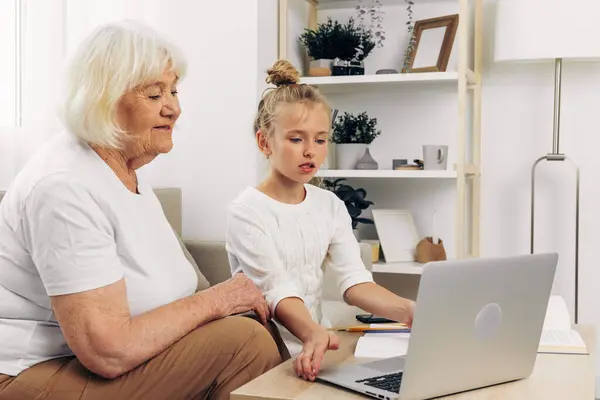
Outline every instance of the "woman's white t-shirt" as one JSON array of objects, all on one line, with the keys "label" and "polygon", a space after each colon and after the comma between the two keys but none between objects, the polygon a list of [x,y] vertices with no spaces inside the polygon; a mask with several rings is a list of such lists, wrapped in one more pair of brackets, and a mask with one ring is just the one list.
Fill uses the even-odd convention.
[{"label": "woman's white t-shirt", "polygon": [[12,183],[0,205],[0,374],[15,375],[35,364],[53,358],[73,355],[64,338],[52,310],[49,297],[86,291],[105,286],[124,278],[127,288],[127,300],[133,317],[194,293],[197,285],[197,275],[181,250],[180,244],[151,188],[141,181],[138,186],[139,194],[130,193],[110,168],[88,145],[67,133],[58,135],[30,160]]},{"label": "woman's white t-shirt", "polygon": [[[235,199],[228,209],[226,243],[232,273],[242,272],[250,278],[264,294],[268,305],[273,315],[279,302],[287,297],[297,297],[303,300],[314,321],[327,327],[330,323],[323,315],[322,302],[323,268],[330,268],[333,272],[341,294],[351,287],[360,283],[373,282],[372,274],[365,268],[360,255],[360,248],[352,231],[351,219],[344,203],[333,192],[308,184],[305,187],[306,197],[300,204],[286,204],[275,200],[253,187],[249,187]],[[301,351],[302,343],[290,332],[279,324],[282,337],[293,357]]]}]

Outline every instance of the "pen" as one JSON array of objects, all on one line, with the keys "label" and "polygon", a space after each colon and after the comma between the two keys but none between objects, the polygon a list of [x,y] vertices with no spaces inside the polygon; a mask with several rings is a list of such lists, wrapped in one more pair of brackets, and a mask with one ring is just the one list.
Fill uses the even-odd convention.
[{"label": "pen", "polygon": [[371,329],[367,329],[369,330],[364,330],[361,332],[366,333],[409,333],[412,331],[409,329],[381,329],[377,330]]},{"label": "pen", "polygon": [[341,331],[352,332],[363,332],[367,333],[380,332],[410,332],[410,328],[400,328],[396,327],[392,328],[381,327],[373,328],[366,326],[362,327],[349,327],[341,329],[340,328]]}]

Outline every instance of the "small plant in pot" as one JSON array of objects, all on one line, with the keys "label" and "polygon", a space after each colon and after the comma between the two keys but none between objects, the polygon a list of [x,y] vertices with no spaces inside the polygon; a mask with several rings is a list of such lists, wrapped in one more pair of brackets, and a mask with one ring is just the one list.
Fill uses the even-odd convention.
[{"label": "small plant in pot", "polygon": [[375,204],[371,201],[366,199],[367,193],[365,189],[361,188],[356,189],[345,183],[346,179],[344,178],[340,178],[333,181],[323,180],[323,184],[327,190],[332,191],[340,199],[345,203],[348,212],[351,218],[353,231],[355,232],[355,236],[357,236],[358,223],[369,224],[374,224],[373,220],[368,218],[360,217],[363,211]]},{"label": "small plant in pot", "polygon": [[337,168],[340,169],[355,169],[359,160],[368,153],[368,145],[372,143],[381,133],[377,128],[377,118],[370,118],[365,111],[356,115],[346,112],[333,123],[332,143],[335,143]]},{"label": "small plant in pot", "polygon": [[[364,67],[361,68],[362,62],[369,54],[375,46],[372,32],[356,25],[351,17],[345,25],[328,17],[327,22],[317,25],[316,29],[305,29],[300,38],[300,42],[305,48],[311,60],[309,70],[309,76],[327,76],[332,74],[345,75],[352,73],[357,74],[364,73]],[[348,65],[353,62],[359,66],[352,68]],[[336,64],[334,69],[334,59]]]}]

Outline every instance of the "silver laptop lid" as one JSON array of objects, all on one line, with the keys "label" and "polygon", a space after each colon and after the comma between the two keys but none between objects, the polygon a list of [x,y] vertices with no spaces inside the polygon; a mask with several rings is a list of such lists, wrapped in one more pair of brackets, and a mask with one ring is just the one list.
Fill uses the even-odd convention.
[{"label": "silver laptop lid", "polygon": [[531,373],[536,358],[541,332],[557,264],[558,254],[540,254],[501,258],[483,258],[430,263],[425,266],[420,283],[414,320],[400,394],[402,400],[421,399],[468,390],[526,377]]}]

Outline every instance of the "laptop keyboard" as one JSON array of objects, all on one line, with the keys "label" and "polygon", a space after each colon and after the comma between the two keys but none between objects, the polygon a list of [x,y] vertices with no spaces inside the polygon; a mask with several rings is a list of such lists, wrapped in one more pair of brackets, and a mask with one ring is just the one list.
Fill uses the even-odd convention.
[{"label": "laptop keyboard", "polygon": [[373,377],[365,379],[357,380],[356,383],[362,383],[368,386],[374,387],[382,390],[386,390],[394,393],[398,393],[400,388],[403,373],[401,372],[391,374]]}]

